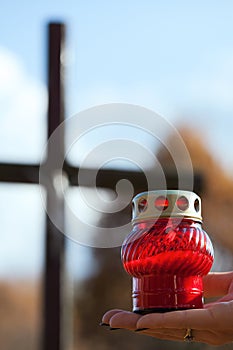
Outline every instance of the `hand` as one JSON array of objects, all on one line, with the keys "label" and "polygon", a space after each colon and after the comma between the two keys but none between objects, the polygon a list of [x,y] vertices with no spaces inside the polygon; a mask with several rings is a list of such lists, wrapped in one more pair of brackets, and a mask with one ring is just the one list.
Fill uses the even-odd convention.
[{"label": "hand", "polygon": [[222,345],[226,343],[233,342],[233,272],[227,272],[223,273],[211,273],[203,278],[204,290],[204,295],[206,298],[215,297],[222,297],[216,301],[205,305],[203,309],[192,309],[188,310],[163,313],[151,313],[144,316],[123,310],[116,309],[108,311],[103,317],[102,322],[110,325],[111,328],[120,328],[125,329],[161,339],[180,341],[184,341],[184,337],[186,333],[187,329],[192,329],[193,340],[197,342],[201,342],[213,345]]}]

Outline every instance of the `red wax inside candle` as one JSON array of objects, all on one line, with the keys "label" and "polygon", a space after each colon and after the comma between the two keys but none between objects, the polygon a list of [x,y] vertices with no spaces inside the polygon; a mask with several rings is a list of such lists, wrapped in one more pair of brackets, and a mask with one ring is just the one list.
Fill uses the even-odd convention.
[{"label": "red wax inside candle", "polygon": [[143,313],[156,311],[165,312],[163,311],[192,308],[200,308],[203,306],[202,299],[203,294],[202,285],[202,276],[208,273],[213,263],[213,250],[209,238],[199,223],[189,219],[180,220],[163,218],[158,220],[155,224],[146,221],[142,223],[135,224],[133,230],[123,244],[122,249],[122,259],[125,270],[133,277],[133,311]]}]

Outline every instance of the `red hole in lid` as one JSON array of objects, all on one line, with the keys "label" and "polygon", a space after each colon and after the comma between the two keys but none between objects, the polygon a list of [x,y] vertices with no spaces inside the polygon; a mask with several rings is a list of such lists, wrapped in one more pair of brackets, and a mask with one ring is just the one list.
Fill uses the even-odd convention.
[{"label": "red hole in lid", "polygon": [[200,209],[200,203],[198,199],[196,199],[194,203],[194,207],[197,213]]},{"label": "red hole in lid", "polygon": [[189,207],[189,203],[188,199],[184,196],[182,196],[178,198],[176,202],[176,204],[179,209],[184,211],[185,210]]},{"label": "red hole in lid", "polygon": [[154,203],[156,208],[159,210],[166,210],[168,208],[169,204],[169,203],[168,199],[164,196],[158,196],[160,197],[156,198],[155,203]]},{"label": "red hole in lid", "polygon": [[139,212],[142,212],[146,210],[147,206],[147,200],[145,199],[141,199],[138,203],[138,208]]}]

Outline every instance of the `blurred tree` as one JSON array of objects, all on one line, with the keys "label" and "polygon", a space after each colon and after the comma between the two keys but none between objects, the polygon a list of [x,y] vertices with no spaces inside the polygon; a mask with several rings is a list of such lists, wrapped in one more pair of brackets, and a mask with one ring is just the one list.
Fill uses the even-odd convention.
[{"label": "blurred tree", "polygon": [[[202,202],[203,226],[211,237],[213,239],[219,244],[233,252],[233,223],[231,219],[233,208],[233,180],[221,167],[206,147],[205,142],[205,137],[197,131],[195,132],[187,128],[182,128],[179,131],[189,152],[192,162],[194,171],[202,174],[204,181],[204,190],[201,196]],[[157,156],[158,160],[165,171],[175,166],[173,161],[171,158],[169,153],[165,147],[164,147],[159,150]],[[171,134],[167,141],[175,150],[178,147],[175,142],[175,139]]]},{"label": "blurred tree", "polygon": [[21,280],[17,282],[0,282],[0,329],[1,349],[8,350],[24,350],[28,349],[33,350],[39,350],[40,336],[39,332],[40,326],[40,312],[38,312],[41,307],[40,293],[41,287],[38,283],[33,284],[28,281],[23,284]]}]

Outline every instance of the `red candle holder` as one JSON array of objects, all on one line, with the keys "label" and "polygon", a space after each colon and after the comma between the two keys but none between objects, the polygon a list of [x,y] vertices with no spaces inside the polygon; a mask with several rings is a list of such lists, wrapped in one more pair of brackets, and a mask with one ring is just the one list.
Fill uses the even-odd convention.
[{"label": "red candle holder", "polygon": [[133,305],[133,311],[142,314],[153,312],[160,312],[203,307],[203,288],[202,277],[208,273],[212,266],[214,257],[212,244],[206,232],[202,229],[201,200],[195,193],[187,191],[169,190],[167,191],[154,191],[141,193],[133,199],[133,216],[132,221],[133,229],[123,242],[121,254],[123,265],[126,271],[133,279],[133,289],[132,293]]}]

